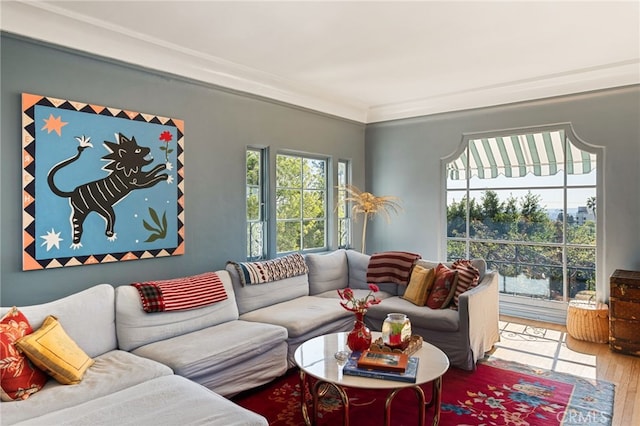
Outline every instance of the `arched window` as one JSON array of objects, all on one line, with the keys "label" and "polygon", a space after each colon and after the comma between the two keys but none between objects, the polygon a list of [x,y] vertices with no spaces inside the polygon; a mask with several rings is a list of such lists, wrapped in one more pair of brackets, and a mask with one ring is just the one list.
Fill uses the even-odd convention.
[{"label": "arched window", "polygon": [[459,152],[444,160],[446,172],[446,235],[448,259],[480,257],[487,260],[488,267],[499,272],[502,313],[564,322],[566,303],[573,298],[588,298],[595,295],[598,259],[598,180],[597,167],[600,150],[580,141],[568,123],[543,127],[464,135]]}]

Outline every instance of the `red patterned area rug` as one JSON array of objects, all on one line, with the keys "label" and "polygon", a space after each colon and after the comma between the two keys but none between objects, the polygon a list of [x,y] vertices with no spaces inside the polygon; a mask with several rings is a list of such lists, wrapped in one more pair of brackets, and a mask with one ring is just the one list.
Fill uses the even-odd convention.
[{"label": "red patterned area rug", "polygon": [[[614,385],[609,382],[590,380],[567,374],[548,371],[494,358],[479,362],[477,371],[469,372],[452,368],[443,376],[443,389],[440,425],[513,425],[517,426],[536,425],[610,425],[613,413]],[[234,402],[266,417],[271,425],[286,426],[304,425],[300,403],[300,385],[297,370],[292,368],[287,374],[264,386],[233,397]],[[348,389],[350,409],[350,424],[371,426],[384,424],[384,403],[387,392]],[[392,425],[417,425],[416,394],[406,389],[394,399],[392,410]],[[318,423],[322,425],[337,425],[343,422],[343,412],[339,397],[329,394],[321,400]],[[426,384],[423,388],[427,399],[431,393],[431,386]],[[426,416],[427,423],[431,424],[433,412],[430,408]]]}]

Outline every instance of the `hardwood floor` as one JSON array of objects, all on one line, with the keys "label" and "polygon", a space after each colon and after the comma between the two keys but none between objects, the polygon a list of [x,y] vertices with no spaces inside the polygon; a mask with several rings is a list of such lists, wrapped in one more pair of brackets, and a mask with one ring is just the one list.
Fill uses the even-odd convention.
[{"label": "hardwood floor", "polygon": [[504,359],[511,360],[551,370],[565,372],[593,379],[605,380],[615,384],[615,395],[613,421],[614,426],[640,425],[640,357],[620,354],[610,351],[607,344],[599,344],[576,340],[567,334],[565,326],[519,318],[500,316],[501,340],[492,351],[491,355]]}]

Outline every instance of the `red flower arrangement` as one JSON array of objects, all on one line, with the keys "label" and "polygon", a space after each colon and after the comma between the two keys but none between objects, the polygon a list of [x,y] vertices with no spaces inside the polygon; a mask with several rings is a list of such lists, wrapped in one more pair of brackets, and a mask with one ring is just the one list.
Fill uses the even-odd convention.
[{"label": "red flower arrangement", "polygon": [[340,305],[348,311],[357,312],[365,312],[370,306],[378,304],[382,301],[373,294],[379,291],[379,287],[377,285],[369,283],[369,293],[363,299],[356,299],[353,291],[350,287],[342,290],[338,289],[337,291],[341,300]]}]

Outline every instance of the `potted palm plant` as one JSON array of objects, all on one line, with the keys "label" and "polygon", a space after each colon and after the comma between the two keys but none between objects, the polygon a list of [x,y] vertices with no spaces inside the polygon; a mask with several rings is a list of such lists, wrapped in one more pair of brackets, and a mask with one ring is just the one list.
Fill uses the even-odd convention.
[{"label": "potted palm plant", "polygon": [[361,214],[363,215],[363,221],[362,242],[361,251],[365,254],[366,244],[366,238],[367,224],[369,219],[379,213],[383,215],[388,223],[390,219],[390,213],[399,213],[402,209],[399,203],[399,199],[394,196],[376,196],[368,192],[361,191],[356,187],[352,185],[348,185],[344,187],[347,194],[345,200],[352,203],[352,212],[355,217]]}]

